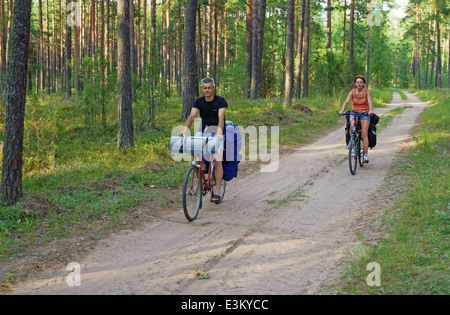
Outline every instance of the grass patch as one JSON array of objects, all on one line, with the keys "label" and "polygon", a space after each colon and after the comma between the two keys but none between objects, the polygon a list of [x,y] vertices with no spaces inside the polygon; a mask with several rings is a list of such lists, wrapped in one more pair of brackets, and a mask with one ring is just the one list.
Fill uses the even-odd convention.
[{"label": "grass patch", "polygon": [[[395,209],[383,220],[389,236],[375,245],[366,244],[363,239],[364,253],[357,259],[352,259],[347,266],[343,279],[343,292],[350,294],[439,294],[446,295],[450,294],[449,241],[450,207],[449,165],[450,137],[450,97],[448,93],[439,91],[420,91],[417,96],[428,101],[432,104],[424,113],[421,128],[413,135],[416,146],[406,157],[402,157],[396,175],[407,179],[402,185],[408,188],[408,192],[398,198],[395,203]],[[366,279],[370,272],[365,269],[370,262],[377,262],[381,268],[381,286],[368,286]]]}]

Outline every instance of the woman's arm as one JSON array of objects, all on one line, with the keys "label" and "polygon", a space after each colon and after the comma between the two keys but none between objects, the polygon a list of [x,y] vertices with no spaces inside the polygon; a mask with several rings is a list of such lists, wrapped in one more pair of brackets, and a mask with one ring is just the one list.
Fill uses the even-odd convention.
[{"label": "woman's arm", "polygon": [[339,113],[340,115],[344,112],[348,105],[352,97],[353,91],[354,90],[351,90],[348,95],[347,98],[344,103],[342,109]]}]

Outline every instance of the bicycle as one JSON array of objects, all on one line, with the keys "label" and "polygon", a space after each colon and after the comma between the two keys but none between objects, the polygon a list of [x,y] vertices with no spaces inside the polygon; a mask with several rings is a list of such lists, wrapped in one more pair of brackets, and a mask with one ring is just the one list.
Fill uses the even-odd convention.
[{"label": "bicycle", "polygon": [[[359,121],[355,115],[355,124],[352,131],[348,145],[349,153],[349,166],[351,174],[354,175],[356,174],[357,164],[359,164],[362,168],[364,165],[364,154],[362,142],[363,142],[361,132],[361,125]],[[342,116],[346,115],[350,115],[351,110],[346,112],[342,113]],[[368,115],[368,112],[363,112],[364,115]]]},{"label": "bicycle", "polygon": [[[209,150],[209,161],[207,176],[207,178],[199,163],[194,160],[185,175],[183,185],[183,208],[185,216],[189,222],[197,218],[199,211],[202,207],[202,197],[208,195],[206,194],[211,193],[210,200],[211,201],[215,194],[215,188],[217,185],[215,177],[215,171],[214,167],[215,165],[213,157],[213,150]],[[220,198],[217,204],[222,201],[225,193],[226,185],[226,181],[222,179],[221,190],[218,195]]]}]

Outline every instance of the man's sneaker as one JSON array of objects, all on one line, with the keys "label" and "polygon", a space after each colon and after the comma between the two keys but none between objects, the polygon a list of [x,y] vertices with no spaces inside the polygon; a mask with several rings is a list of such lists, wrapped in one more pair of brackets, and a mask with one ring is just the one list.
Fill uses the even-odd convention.
[{"label": "man's sneaker", "polygon": [[369,163],[369,159],[367,154],[364,154],[364,163]]}]

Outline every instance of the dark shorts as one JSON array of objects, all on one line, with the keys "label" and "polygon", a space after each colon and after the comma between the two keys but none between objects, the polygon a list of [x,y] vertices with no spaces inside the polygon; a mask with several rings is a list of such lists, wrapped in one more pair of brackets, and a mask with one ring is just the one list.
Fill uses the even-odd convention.
[{"label": "dark shorts", "polygon": [[368,114],[366,115],[362,113],[351,110],[350,114],[350,118],[355,117],[355,116],[360,120],[365,120],[370,122],[370,116]]}]

